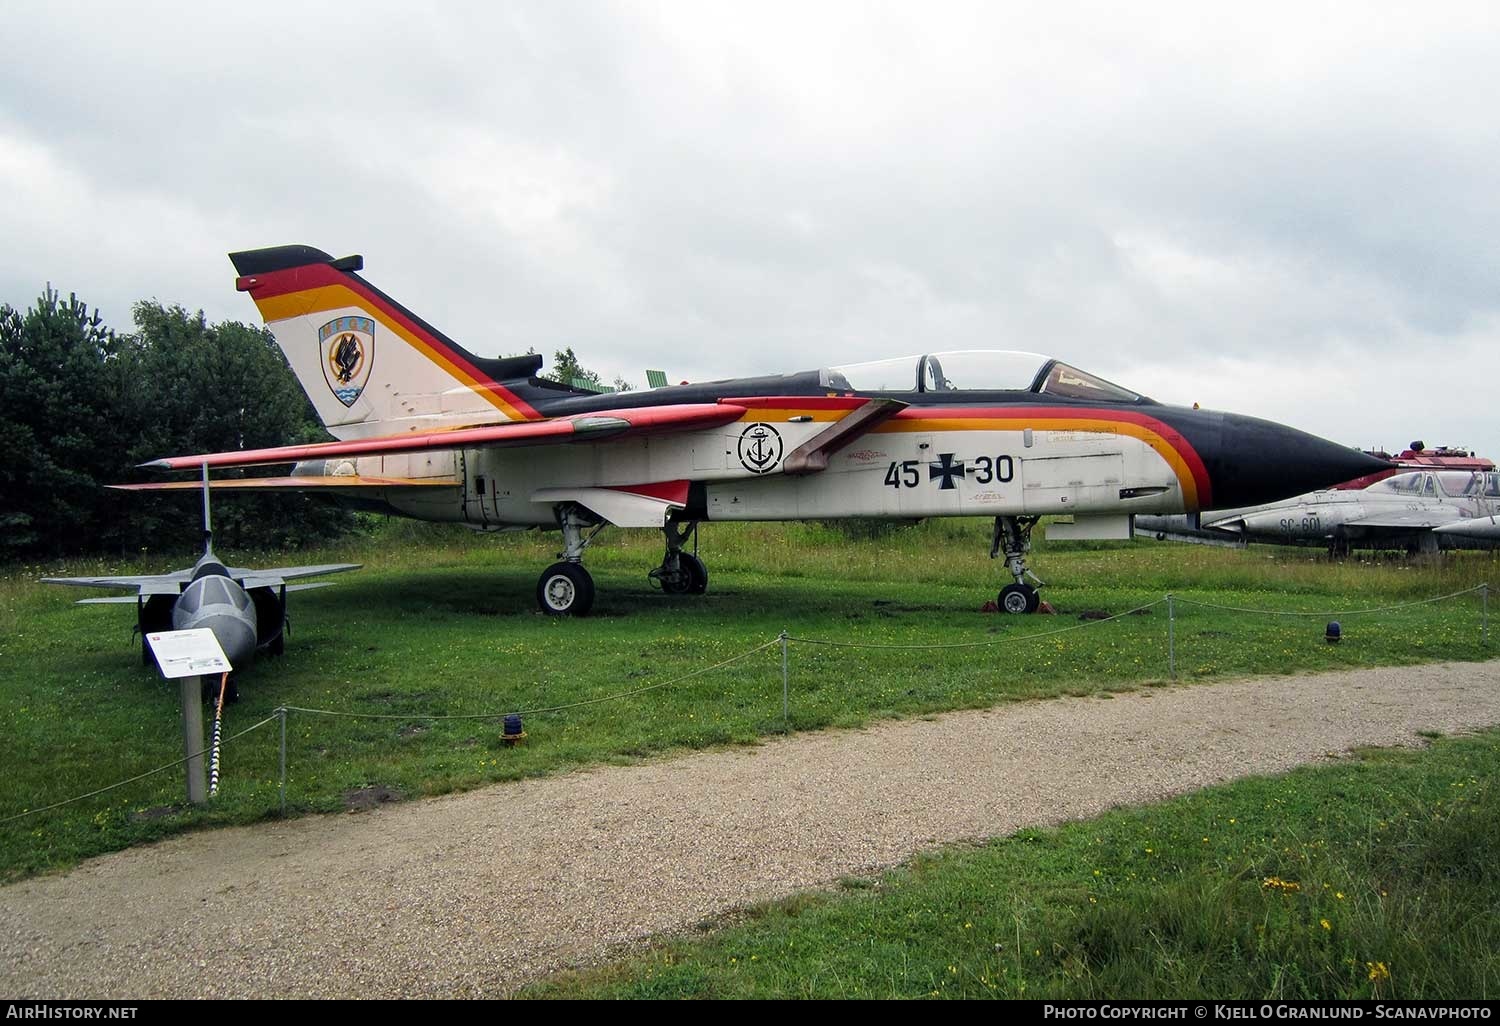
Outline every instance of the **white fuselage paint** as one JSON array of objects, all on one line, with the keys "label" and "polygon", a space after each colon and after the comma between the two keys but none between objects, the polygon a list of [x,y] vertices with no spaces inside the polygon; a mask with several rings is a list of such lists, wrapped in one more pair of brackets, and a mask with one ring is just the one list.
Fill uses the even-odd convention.
[{"label": "white fuselage paint", "polygon": [[[706,483],[706,519],[756,521],[843,517],[897,518],[1018,515],[1066,512],[1082,514],[1179,513],[1190,509],[1176,472],[1156,450],[1139,438],[1107,432],[931,429],[907,421],[901,430],[874,429],[831,457],[826,471],[792,477],[779,472],[784,456],[826,428],[829,422],[774,423],[782,453],[762,474],[749,469],[738,453],[742,435],[755,421],[748,419],[724,429],[578,446],[554,445],[520,449],[486,449],[357,460],[360,476],[452,476],[465,481],[461,491],[413,494],[391,489],[384,499],[399,512],[422,519],[466,522],[477,527],[555,526],[553,503],[532,500],[543,489],[621,487],[687,479]],[[1121,489],[1145,490],[1146,494],[1122,499]]]}]

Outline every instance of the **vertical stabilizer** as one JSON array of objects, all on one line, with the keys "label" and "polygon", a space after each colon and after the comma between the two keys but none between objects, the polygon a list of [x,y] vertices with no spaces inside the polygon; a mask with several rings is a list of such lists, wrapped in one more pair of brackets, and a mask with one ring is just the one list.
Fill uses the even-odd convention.
[{"label": "vertical stabilizer", "polygon": [[511,420],[536,420],[540,415],[512,385],[523,385],[541,367],[540,355],[493,359],[476,357],[361,277],[362,257],[335,258],[308,246],[285,246],[229,254],[239,276],[235,287],[251,296],[325,425],[340,440],[397,432]]}]

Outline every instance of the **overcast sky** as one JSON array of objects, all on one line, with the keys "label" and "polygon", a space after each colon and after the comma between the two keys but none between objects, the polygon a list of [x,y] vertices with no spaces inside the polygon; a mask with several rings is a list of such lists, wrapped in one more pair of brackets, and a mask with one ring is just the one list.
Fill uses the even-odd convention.
[{"label": "overcast sky", "polygon": [[0,301],[27,306],[47,281],[98,306],[113,327],[129,329],[131,302],[150,297],[253,323],[254,305],[235,291],[226,251],[289,243],[366,256],[365,276],[481,356],[573,346],[587,366],[644,384],[643,368],[663,368],[674,381],[781,371],[944,349],[1013,347],[1052,354],[1162,400],[1271,417],[1353,445],[1464,444],[1500,459],[1500,4],[1157,4],[770,2],[414,4],[410,3],[80,4],[10,0],[0,93]]}]

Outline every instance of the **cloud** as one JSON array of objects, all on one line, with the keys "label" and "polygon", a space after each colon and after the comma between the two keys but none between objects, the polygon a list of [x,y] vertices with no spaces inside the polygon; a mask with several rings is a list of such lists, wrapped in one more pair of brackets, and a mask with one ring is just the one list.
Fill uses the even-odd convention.
[{"label": "cloud", "polygon": [[646,365],[694,380],[971,346],[1049,351],[1151,394],[1209,395],[1228,409],[1273,408],[1334,438],[1398,444],[1415,432],[1495,448],[1494,424],[1471,384],[1460,402],[1417,402],[1399,411],[1340,398],[1390,388],[1414,367],[1469,367],[1468,380],[1492,371],[1500,213],[1487,170],[1500,162],[1500,135],[1491,108],[1500,75],[1500,16],[1488,5],[1291,4],[1231,11],[1188,4],[1136,10],[1115,5],[608,3],[411,6],[264,3],[251,11],[170,5],[19,4],[7,17],[18,45],[0,71],[0,230],[0,299],[24,304],[47,279],[98,304],[120,325],[132,300],[149,296],[247,320],[254,312],[232,289],[226,250],[295,242],[366,255],[369,277],[478,353],[574,348],[589,366],[639,379]]}]

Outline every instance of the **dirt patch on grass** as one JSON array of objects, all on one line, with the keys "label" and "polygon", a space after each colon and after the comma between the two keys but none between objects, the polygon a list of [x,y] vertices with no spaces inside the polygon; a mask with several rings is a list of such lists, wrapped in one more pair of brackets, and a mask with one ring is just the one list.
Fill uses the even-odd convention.
[{"label": "dirt patch on grass", "polygon": [[360,812],[372,809],[382,804],[400,801],[401,796],[398,792],[383,785],[375,785],[369,787],[348,791],[344,795],[344,805],[346,810],[352,812]]},{"label": "dirt patch on grass", "polygon": [[177,814],[182,811],[181,806],[163,805],[133,812],[130,817],[132,822],[145,822],[169,817]]}]

